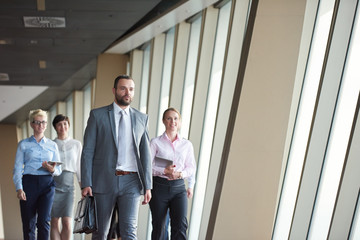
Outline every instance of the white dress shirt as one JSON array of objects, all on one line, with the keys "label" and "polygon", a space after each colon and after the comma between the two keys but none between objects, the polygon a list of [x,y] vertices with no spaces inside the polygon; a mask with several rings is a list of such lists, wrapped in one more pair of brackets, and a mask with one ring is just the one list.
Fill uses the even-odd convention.
[{"label": "white dress shirt", "polygon": [[64,163],[61,166],[63,171],[67,171],[71,172],[76,173],[78,181],[80,182],[81,178],[80,171],[80,161],[81,157],[82,145],[80,141],[67,137],[69,138],[63,139],[65,140],[57,139],[59,138],[54,139],[58,147],[60,156],[60,160]]},{"label": "white dress shirt", "polygon": [[[134,153],[134,148],[132,132],[132,127],[130,113],[129,109],[130,107],[129,106],[123,110],[126,113],[123,115],[124,119],[126,128],[125,128],[127,140],[125,141],[129,144],[127,144],[126,155],[126,162],[123,166],[118,163],[117,164],[116,169],[119,170],[137,172],[137,168],[136,157]],[[114,113],[116,129],[116,134],[118,135],[119,122],[120,118],[120,112],[122,109],[114,102],[113,104],[114,108]],[[116,139],[118,139],[118,136],[116,136]]]}]

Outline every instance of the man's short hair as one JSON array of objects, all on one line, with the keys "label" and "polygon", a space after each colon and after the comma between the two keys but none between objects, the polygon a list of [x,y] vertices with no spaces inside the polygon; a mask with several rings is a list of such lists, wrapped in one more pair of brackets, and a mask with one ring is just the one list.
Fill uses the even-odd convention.
[{"label": "man's short hair", "polygon": [[118,82],[120,79],[125,79],[134,80],[128,75],[124,75],[126,74],[122,75],[119,75],[119,76],[115,78],[114,83],[114,87],[116,90]]}]

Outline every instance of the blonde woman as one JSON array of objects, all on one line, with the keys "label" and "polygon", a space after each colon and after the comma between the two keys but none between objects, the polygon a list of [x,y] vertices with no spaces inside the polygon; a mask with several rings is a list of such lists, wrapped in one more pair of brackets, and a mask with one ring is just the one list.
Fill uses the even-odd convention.
[{"label": "blonde woman", "polygon": [[[48,240],[50,229],[50,213],[53,201],[55,190],[55,183],[53,177],[61,174],[61,166],[55,163],[60,161],[57,144],[44,136],[44,132],[47,126],[47,113],[40,109],[31,111],[29,115],[30,125],[33,130],[33,135],[19,142],[17,149],[13,174],[13,179],[17,193],[17,197],[20,201],[20,206],[23,228],[23,239],[27,240],[31,239]],[[35,237],[36,227],[37,225],[37,238]]]},{"label": "blonde woman", "polygon": [[[164,133],[160,136],[152,139],[150,144],[151,148],[153,168],[153,183],[152,198],[150,202],[150,207],[152,215],[152,240],[164,240],[167,230],[165,226],[166,218],[168,211],[170,215],[171,239],[187,239],[187,230],[188,226],[187,215],[187,198],[191,198],[193,194],[193,189],[195,182],[194,178],[196,169],[196,165],[192,143],[189,140],[182,138],[178,132],[181,124],[181,117],[179,112],[174,108],[169,108],[163,112],[163,123],[166,129]],[[188,179],[188,188],[186,191],[184,179]]]}]

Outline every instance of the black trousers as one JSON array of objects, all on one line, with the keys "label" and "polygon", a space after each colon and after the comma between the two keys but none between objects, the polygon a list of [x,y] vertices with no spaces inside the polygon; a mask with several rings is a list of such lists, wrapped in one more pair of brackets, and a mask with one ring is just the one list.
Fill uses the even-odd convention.
[{"label": "black trousers", "polygon": [[[20,200],[20,207],[23,226],[23,236],[24,240],[48,240],[50,231],[50,214],[52,206],[54,196],[55,192],[55,183],[51,175],[24,175],[22,179],[23,189],[26,194],[27,201]],[[36,236],[36,226],[37,228],[37,239]]]},{"label": "black trousers", "polygon": [[169,208],[170,217],[171,231],[171,240],[178,240],[187,239],[186,232],[188,227],[187,218],[187,197],[185,185],[183,179],[175,180],[168,180],[164,178],[158,177],[153,177],[153,183],[152,198],[149,204],[150,206],[152,217],[152,240],[163,240],[165,236],[167,229],[165,229],[166,216]]}]

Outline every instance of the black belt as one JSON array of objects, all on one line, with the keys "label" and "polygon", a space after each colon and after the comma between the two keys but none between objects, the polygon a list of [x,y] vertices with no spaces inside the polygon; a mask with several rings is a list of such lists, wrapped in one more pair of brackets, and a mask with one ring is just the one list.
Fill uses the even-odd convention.
[{"label": "black belt", "polygon": [[116,176],[120,176],[132,174],[136,174],[137,172],[124,171],[120,170],[116,170],[115,173]]}]

